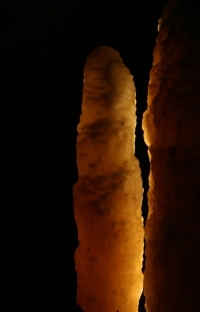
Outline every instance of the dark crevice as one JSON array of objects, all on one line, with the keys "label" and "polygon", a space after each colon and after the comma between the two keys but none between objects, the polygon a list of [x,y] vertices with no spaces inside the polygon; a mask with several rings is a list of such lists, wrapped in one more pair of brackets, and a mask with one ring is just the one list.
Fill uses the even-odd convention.
[{"label": "dark crevice", "polygon": [[145,305],[145,297],[143,292],[142,294],[139,301],[139,312],[146,312]]},{"label": "dark crevice", "polygon": [[[141,87],[141,81],[136,80],[138,76],[134,77],[136,89],[137,90],[136,95],[137,93],[136,102],[136,108],[137,122],[136,129],[135,134],[136,132],[135,147],[135,155],[139,161],[139,163],[141,170],[142,181],[143,191],[142,212],[143,222],[144,227],[145,227],[148,215],[148,200],[147,195],[149,187],[148,176],[149,178],[150,165],[148,155],[148,149],[144,141],[142,126],[142,120],[144,111],[147,109],[147,88],[149,80],[149,76],[145,76]],[[145,305],[145,296],[143,291],[139,301],[138,312],[146,312]],[[146,245],[144,239],[144,248],[142,268],[143,275],[145,270],[145,259],[146,261],[145,253],[145,249]]]},{"label": "dark crevice", "polygon": [[[142,112],[140,109],[138,114],[137,112],[137,120],[136,135],[135,150],[135,154],[139,162],[141,170],[142,181],[143,185],[143,192],[142,211],[143,221],[144,227],[145,227],[148,215],[148,200],[147,195],[149,187],[148,178],[150,169],[150,165],[148,156],[147,147],[144,141],[142,127],[142,118],[143,114],[146,109],[145,105],[144,104],[144,109]],[[139,312],[146,312],[145,305],[145,296],[143,291],[142,293],[139,302]],[[144,239],[144,251],[143,256],[142,271],[144,274],[145,268],[145,260],[146,262],[145,249],[146,245]],[[147,89],[146,91],[146,99],[147,97]],[[148,105],[145,102],[146,106]],[[144,102],[144,97],[143,100]],[[138,99],[137,102],[138,104]]]}]

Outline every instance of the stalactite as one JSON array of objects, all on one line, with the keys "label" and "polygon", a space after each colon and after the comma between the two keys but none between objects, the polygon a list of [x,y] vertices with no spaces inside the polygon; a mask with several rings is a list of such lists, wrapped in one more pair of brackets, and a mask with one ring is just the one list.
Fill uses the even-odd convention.
[{"label": "stalactite", "polygon": [[143,287],[142,263],[143,257],[143,229],[141,212],[142,196],[142,187],[141,174],[138,161],[134,155],[135,128],[136,122],[135,89],[133,79],[118,53],[110,47],[99,47],[92,51],[87,59],[84,71],[84,82],[82,106],[82,113],[78,127],[77,150],[77,162],[79,179],[74,188],[74,212],[78,229],[79,245],[75,255],[75,259],[78,282],[77,293],[77,301],[85,312],[137,312],[139,301]]}]

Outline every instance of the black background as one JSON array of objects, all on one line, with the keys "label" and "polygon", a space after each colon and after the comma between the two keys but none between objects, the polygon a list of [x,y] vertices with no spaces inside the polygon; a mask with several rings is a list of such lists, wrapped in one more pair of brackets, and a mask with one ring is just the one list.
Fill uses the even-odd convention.
[{"label": "black background", "polygon": [[[117,50],[134,76],[136,86],[138,123],[137,127],[136,154],[140,161],[145,191],[143,208],[144,218],[147,214],[146,195],[148,180],[148,162],[146,148],[142,138],[141,123],[142,114],[146,107],[147,88],[152,60],[152,54],[157,33],[157,21],[167,0],[98,1],[64,0],[57,1],[6,1],[1,19],[3,27],[2,48],[3,52],[2,87],[3,94],[1,120],[3,130],[1,171],[3,175],[2,202],[3,237],[5,244],[2,257],[5,261],[3,268],[5,275],[3,284],[5,293],[1,311],[12,311],[17,308],[21,311],[82,311],[75,303],[76,289],[76,279],[73,256],[78,243],[76,225],[73,217],[72,188],[77,179],[75,142],[77,134],[76,130],[81,110],[82,85],[84,64],[87,56],[93,48],[102,45],[111,46]],[[144,311],[141,303],[140,311]]]}]

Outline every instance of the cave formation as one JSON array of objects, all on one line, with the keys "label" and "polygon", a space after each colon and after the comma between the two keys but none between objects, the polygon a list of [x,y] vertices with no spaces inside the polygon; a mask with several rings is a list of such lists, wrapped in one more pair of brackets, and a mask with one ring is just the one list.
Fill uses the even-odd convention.
[{"label": "cave formation", "polygon": [[148,312],[162,312],[198,310],[200,279],[199,265],[200,257],[197,245],[200,237],[199,220],[200,150],[199,145],[200,121],[200,108],[199,104],[200,94],[199,82],[200,78],[200,27],[198,11],[194,4],[190,5],[187,1],[170,1],[164,10],[159,25],[159,30],[153,55],[153,61],[148,89],[148,106],[143,119],[144,139],[148,147],[150,166],[148,201],[149,211],[147,222],[143,233],[141,212],[142,186],[139,164],[134,155],[135,103],[134,87],[132,78],[117,52],[111,48],[101,47],[92,51],[87,60],[85,68],[82,113],[78,129],[77,152],[77,160],[79,175],[79,180],[74,188],[74,208],[80,243],[75,256],[78,278],[77,301],[86,312],[103,311],[136,312],[143,285],[142,265],[143,235],[146,243],[146,259],[144,277],[144,292],[146,299],[145,305]]}]

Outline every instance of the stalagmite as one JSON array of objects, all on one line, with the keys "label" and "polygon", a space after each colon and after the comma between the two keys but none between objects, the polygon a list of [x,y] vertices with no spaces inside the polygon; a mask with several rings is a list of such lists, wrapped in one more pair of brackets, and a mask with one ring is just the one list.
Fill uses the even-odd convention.
[{"label": "stalagmite", "polygon": [[149,196],[149,215],[145,231],[146,246],[146,268],[144,278],[144,288],[147,312],[180,312],[200,311],[200,254],[199,250],[200,242],[200,137],[200,15],[197,1],[178,1],[172,0],[165,8],[160,24],[160,28],[154,52],[153,67],[150,74],[150,80],[148,92],[148,108],[144,115],[143,126],[145,140],[148,146],[150,161],[150,174],[149,181],[150,185]]},{"label": "stalagmite", "polygon": [[85,312],[137,312],[139,299],[141,295],[143,286],[143,276],[141,271],[143,255],[143,230],[141,213],[142,191],[141,175],[138,161],[134,155],[134,135],[136,120],[135,93],[133,79],[118,53],[110,47],[99,47],[92,51],[87,59],[84,71],[84,83],[82,105],[82,113],[78,127],[77,150],[77,162],[79,179],[74,188],[74,212],[78,229],[79,245],[75,255],[75,262],[78,280],[77,293],[77,301]]}]

